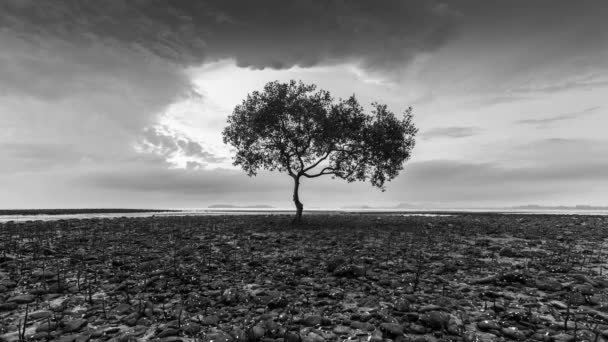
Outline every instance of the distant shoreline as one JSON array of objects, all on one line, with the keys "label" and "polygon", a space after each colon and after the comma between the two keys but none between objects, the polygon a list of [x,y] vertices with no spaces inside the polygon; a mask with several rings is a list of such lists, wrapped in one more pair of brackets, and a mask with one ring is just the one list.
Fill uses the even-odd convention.
[{"label": "distant shoreline", "polygon": [[139,213],[162,212],[179,212],[183,210],[150,209],[135,209],[113,208],[81,208],[79,209],[0,209],[0,215],[19,215],[23,216],[30,215],[60,215],[83,214],[108,214],[131,213]]},{"label": "distant shoreline", "polygon": [[[274,209],[253,209],[210,209],[188,210],[116,209],[98,209],[90,210],[86,209],[36,210],[0,210],[0,224],[10,222],[77,220],[130,218],[165,217],[222,216],[228,217],[247,216],[292,216],[295,210],[286,208]],[[305,215],[356,216],[366,217],[373,216],[464,216],[472,217],[479,216],[545,216],[549,217],[562,216],[577,217],[581,216],[590,217],[603,217],[608,216],[608,211],[575,210],[493,210],[461,210],[457,209],[445,210],[391,210],[365,209],[361,210],[347,209],[310,209],[305,211]]]},{"label": "distant shoreline", "polygon": [[[388,214],[410,213],[433,214],[495,213],[510,214],[572,214],[581,213],[585,215],[595,212],[601,215],[608,214],[608,206],[589,206],[585,205],[571,206],[550,206],[526,205],[526,206],[475,208],[433,208],[411,207],[388,207],[352,206],[332,208],[305,208],[305,212],[314,213],[365,213]],[[276,207],[268,205],[256,205],[248,206],[221,204],[215,204],[204,208],[172,209],[113,208],[65,208],[43,209],[0,209],[0,216],[72,215],[117,214],[159,213],[193,215],[203,215],[211,213],[262,213],[266,212],[273,213],[291,213],[294,209],[287,207]]]}]

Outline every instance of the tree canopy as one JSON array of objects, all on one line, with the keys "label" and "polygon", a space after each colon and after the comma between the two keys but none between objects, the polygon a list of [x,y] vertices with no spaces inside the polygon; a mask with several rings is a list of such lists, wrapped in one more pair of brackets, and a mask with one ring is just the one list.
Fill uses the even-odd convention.
[{"label": "tree canopy", "polygon": [[223,132],[223,141],[236,149],[233,165],[241,167],[252,177],[261,169],[284,172],[294,179],[294,200],[297,210],[296,220],[300,221],[303,207],[299,200],[298,189],[301,177],[312,178],[328,175],[348,181],[370,181],[373,186],[385,189],[385,182],[394,179],[403,168],[403,163],[410,158],[417,130],[413,122],[411,107],[406,109],[400,119],[384,105],[373,102],[371,114],[366,114],[354,95],[347,99],[335,101],[327,90],[318,90],[314,84],[309,85],[292,80],[288,83],[270,82],[265,85],[263,90],[250,93],[228,118],[228,125]]}]

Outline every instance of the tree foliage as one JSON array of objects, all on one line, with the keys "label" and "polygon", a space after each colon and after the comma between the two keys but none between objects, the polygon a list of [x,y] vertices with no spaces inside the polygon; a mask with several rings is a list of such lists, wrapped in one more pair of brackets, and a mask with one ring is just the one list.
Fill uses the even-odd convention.
[{"label": "tree foliage", "polygon": [[288,173],[296,182],[294,201],[297,195],[297,186],[301,177],[312,178],[327,175],[349,181],[370,181],[372,185],[384,189],[385,183],[396,177],[410,156],[415,143],[416,129],[412,120],[412,109],[408,108],[400,119],[383,104],[372,103],[371,115],[366,114],[354,96],[336,101],[324,90],[317,90],[316,86],[293,81],[286,83],[275,81],[266,84],[263,91],[254,91],[239,105],[234,110],[223,133],[224,142],[235,147],[234,165],[242,167],[250,176],[256,175],[260,169],[275,170]]}]

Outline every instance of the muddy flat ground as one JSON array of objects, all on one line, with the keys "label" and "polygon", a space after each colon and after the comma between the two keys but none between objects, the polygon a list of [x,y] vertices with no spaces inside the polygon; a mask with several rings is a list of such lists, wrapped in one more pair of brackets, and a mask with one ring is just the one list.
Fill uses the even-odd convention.
[{"label": "muddy flat ground", "polygon": [[305,224],[293,226],[288,215],[152,217],[0,223],[0,341],[36,340],[71,341],[196,341],[219,342],[242,341],[286,342],[361,341],[608,341],[608,216],[584,216],[473,214],[435,217],[364,214],[307,216]]}]

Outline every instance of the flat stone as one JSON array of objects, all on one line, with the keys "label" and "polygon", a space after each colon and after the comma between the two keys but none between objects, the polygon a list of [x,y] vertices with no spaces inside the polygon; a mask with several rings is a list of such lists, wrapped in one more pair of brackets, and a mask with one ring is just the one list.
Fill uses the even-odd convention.
[{"label": "flat stone", "polygon": [[311,327],[319,325],[322,323],[323,319],[321,316],[317,315],[312,315],[310,316],[306,316],[306,317],[302,319],[300,323],[304,325],[305,326]]},{"label": "flat stone", "polygon": [[447,313],[436,311],[432,311],[420,316],[420,320],[428,326],[434,329],[440,329],[447,328],[449,321],[450,317]]},{"label": "flat stone", "polygon": [[207,326],[214,326],[218,324],[219,322],[219,317],[216,315],[211,315],[207,316],[204,316],[200,321],[201,324]]},{"label": "flat stone", "polygon": [[395,303],[394,309],[397,311],[404,312],[410,311],[411,307],[410,302],[404,299],[401,299]]},{"label": "flat stone", "polygon": [[125,317],[123,320],[124,323],[129,326],[134,326],[136,325],[138,320],[140,317],[139,313],[137,312],[133,312]]},{"label": "flat stone", "polygon": [[171,328],[167,328],[158,334],[157,337],[161,338],[178,335],[179,331],[177,329]]},{"label": "flat stone", "polygon": [[50,311],[44,310],[40,310],[42,311],[38,311],[31,313],[30,312],[28,317],[32,319],[33,320],[41,319],[49,317],[52,313]]},{"label": "flat stone", "polygon": [[180,328],[186,333],[190,335],[194,335],[200,332],[202,328],[200,324],[194,322],[190,322],[186,324]]},{"label": "flat stone", "polygon": [[264,328],[258,325],[255,325],[249,330],[248,335],[250,339],[250,340],[257,341],[263,338],[266,332]]},{"label": "flat stone", "polygon": [[536,286],[539,290],[553,292],[559,291],[563,288],[562,287],[561,283],[556,280],[552,279],[537,279],[535,283],[536,283]]},{"label": "flat stone", "polygon": [[432,304],[428,304],[430,305],[425,305],[419,308],[418,311],[423,313],[431,311],[446,311],[448,310],[443,307],[438,305]]},{"label": "flat stone", "polygon": [[176,336],[170,336],[161,339],[161,342],[181,342],[185,340],[180,337]]},{"label": "flat stone", "polygon": [[58,342],[74,342],[78,336],[79,335],[63,335],[61,336],[55,340],[53,341]]},{"label": "flat stone", "polygon": [[229,342],[233,341],[233,337],[223,332],[216,332],[214,333],[210,333],[205,335],[203,339],[203,342]]},{"label": "flat stone", "polygon": [[130,311],[131,307],[130,305],[125,303],[122,303],[112,310],[113,311],[118,315],[123,315]]},{"label": "flat stone", "polygon": [[70,321],[66,322],[63,328],[64,333],[65,332],[74,332],[78,331],[88,325],[88,321],[84,319],[77,319]]},{"label": "flat stone", "polygon": [[90,335],[86,334],[80,334],[79,336],[78,334],[74,342],[86,342],[90,340]]},{"label": "flat stone", "polygon": [[404,332],[403,326],[399,324],[395,323],[383,323],[380,325],[380,329],[385,332],[391,335],[395,336],[402,335]]},{"label": "flat stone", "polygon": [[307,336],[301,341],[306,342],[306,341],[310,342],[323,342],[326,340],[322,336],[314,332],[309,332]]},{"label": "flat stone", "polygon": [[553,341],[558,342],[568,342],[573,341],[575,340],[574,336],[564,333],[559,333],[559,334],[552,336]]},{"label": "flat stone", "polygon": [[103,333],[107,335],[112,335],[117,333],[121,331],[121,328],[117,326],[113,326],[115,327],[109,327],[105,329],[103,329]]},{"label": "flat stone", "polygon": [[337,277],[348,277],[353,278],[357,277],[364,276],[366,272],[365,268],[361,266],[350,264],[344,264],[339,266],[333,271],[333,275]]},{"label": "flat stone", "polygon": [[507,327],[509,328],[505,328],[501,329],[502,334],[512,339],[519,340],[524,340],[525,336],[520,330],[515,327]]},{"label": "flat stone", "polygon": [[371,331],[375,330],[375,326],[372,324],[364,322],[353,321],[352,323],[351,321],[351,327],[355,329],[358,329],[366,331]]},{"label": "flat stone", "polygon": [[408,328],[409,332],[416,334],[422,334],[426,333],[427,329],[423,326],[415,323],[411,323]]},{"label": "flat stone", "polygon": [[338,325],[332,329],[332,332],[337,335],[348,335],[352,334],[353,330],[349,327],[342,325]]},{"label": "flat stone", "polygon": [[38,332],[48,332],[49,330],[53,331],[53,330],[57,329],[57,323],[53,322],[50,323],[50,324],[47,322],[38,326],[35,331]]},{"label": "flat stone", "polygon": [[36,298],[34,295],[30,294],[21,294],[23,295],[18,295],[8,299],[7,302],[13,302],[19,304],[25,304],[32,303],[35,299]]},{"label": "flat stone", "polygon": [[551,300],[548,304],[560,310],[566,310],[567,308],[567,304],[564,303],[564,302],[556,300]]},{"label": "flat stone", "polygon": [[494,330],[498,330],[501,328],[499,324],[497,322],[490,320],[485,320],[477,322],[477,326],[478,328],[483,331]]}]

